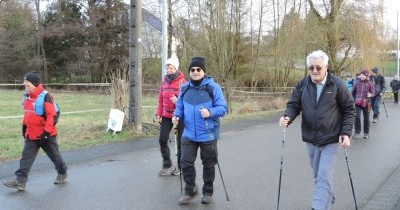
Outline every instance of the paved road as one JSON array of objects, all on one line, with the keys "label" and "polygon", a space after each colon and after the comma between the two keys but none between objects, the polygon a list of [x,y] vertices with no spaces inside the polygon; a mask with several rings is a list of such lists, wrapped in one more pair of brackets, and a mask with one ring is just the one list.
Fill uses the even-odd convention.
[{"label": "paved road", "polygon": [[[214,197],[215,202],[207,206],[200,204],[201,196],[196,196],[191,205],[179,206],[176,201],[181,195],[179,177],[158,177],[157,173],[162,165],[156,138],[135,140],[123,143],[109,144],[88,149],[62,152],[69,166],[69,180],[65,185],[57,186],[52,183],[56,175],[46,157],[39,157],[35,163],[25,192],[17,192],[4,186],[0,186],[0,210],[27,209],[151,209],[164,209],[168,210],[181,209],[239,210],[246,209],[276,209],[280,162],[282,131],[277,125],[278,115],[223,125],[222,139],[218,142],[220,162],[230,201],[226,200],[220,177],[217,172],[216,177]],[[387,103],[389,119],[383,115],[378,124],[371,124],[370,140],[354,140],[348,152],[349,162],[356,193],[359,209],[399,209],[398,200],[400,196],[400,145],[398,124],[400,124],[400,107]],[[304,144],[300,139],[300,120],[298,119],[288,128],[285,143],[281,198],[281,209],[309,209],[313,183]],[[336,167],[335,181],[336,209],[355,209],[346,164],[343,151],[341,151]],[[19,163],[15,161],[0,163],[0,179],[10,178]],[[201,187],[201,163],[197,160],[196,165],[198,173],[197,182]]]}]

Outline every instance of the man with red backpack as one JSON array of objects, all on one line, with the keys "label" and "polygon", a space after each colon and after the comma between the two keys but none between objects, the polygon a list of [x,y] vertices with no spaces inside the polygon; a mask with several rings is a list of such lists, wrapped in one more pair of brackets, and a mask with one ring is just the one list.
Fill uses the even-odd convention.
[{"label": "man with red backpack", "polygon": [[53,184],[61,184],[65,182],[67,178],[67,167],[59,151],[59,148],[56,137],[57,133],[56,122],[58,115],[55,104],[50,94],[45,91],[40,81],[40,75],[36,72],[30,72],[25,75],[23,84],[24,84],[26,92],[23,102],[24,114],[22,125],[22,134],[25,140],[21,158],[20,161],[20,168],[15,172],[16,178],[13,180],[7,180],[2,183],[8,187],[13,188],[24,192],[26,183],[28,180],[28,175],[31,168],[40,148],[42,148],[53,163],[58,174]]}]

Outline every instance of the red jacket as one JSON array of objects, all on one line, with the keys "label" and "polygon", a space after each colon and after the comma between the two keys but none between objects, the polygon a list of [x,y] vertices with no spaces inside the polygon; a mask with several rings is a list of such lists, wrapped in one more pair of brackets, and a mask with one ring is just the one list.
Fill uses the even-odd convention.
[{"label": "red jacket", "polygon": [[172,103],[170,99],[171,97],[180,95],[179,94],[180,88],[186,81],[184,77],[184,74],[180,71],[178,71],[178,75],[175,79],[170,82],[168,80],[166,76],[164,78],[161,84],[159,92],[158,105],[157,112],[156,110],[156,115],[168,118],[172,118],[175,108],[175,104]]},{"label": "red jacket", "polygon": [[24,110],[23,125],[27,126],[25,137],[31,140],[39,140],[41,135],[44,131],[49,132],[51,136],[55,136],[57,134],[57,130],[54,124],[54,117],[57,115],[54,107],[52,97],[47,93],[44,102],[44,109],[46,117],[41,116],[34,114],[34,104],[39,94],[44,90],[42,84],[39,84],[35,90],[27,95],[24,99],[23,106]]}]

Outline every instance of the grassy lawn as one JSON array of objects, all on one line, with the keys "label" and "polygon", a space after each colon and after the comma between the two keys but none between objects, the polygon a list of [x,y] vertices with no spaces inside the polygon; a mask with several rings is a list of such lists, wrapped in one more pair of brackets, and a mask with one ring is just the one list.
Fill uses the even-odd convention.
[{"label": "grassy lawn", "polygon": [[[111,97],[109,95],[93,93],[74,93],[68,92],[50,91],[50,92],[60,107],[61,115],[57,125],[58,131],[58,139],[61,150],[68,150],[76,148],[87,147],[100,144],[131,139],[135,136],[131,130],[126,128],[121,132],[115,135],[110,131],[106,133],[109,111],[112,105]],[[21,131],[21,126],[23,111],[21,104],[23,91],[13,90],[0,90],[0,161],[7,159],[18,158],[22,150],[23,144],[23,139]],[[154,115],[154,108],[144,108],[142,114],[149,117],[143,117],[143,122],[151,122],[151,119]],[[150,97],[143,100],[144,106],[156,106],[156,97]],[[71,114],[67,112],[81,111],[94,110],[89,112],[83,112]],[[13,118],[5,118],[9,116],[13,116]]]},{"label": "grassy lawn", "polygon": [[[50,92],[60,107],[61,113],[57,126],[58,130],[58,139],[61,151],[86,147],[113,142],[130,140],[136,137],[143,136],[145,134],[137,134],[131,129],[125,126],[122,131],[117,134],[113,135],[111,131],[106,133],[109,111],[112,106],[112,99],[110,95],[94,93],[70,92],[50,91]],[[9,159],[19,158],[23,147],[23,139],[21,131],[21,126],[23,110],[21,104],[23,91],[17,90],[0,90],[0,162]],[[243,118],[262,116],[272,112],[264,110],[277,110],[284,105],[285,99],[273,100],[270,99],[266,101],[260,101],[248,100],[244,102],[238,102],[231,104],[234,113],[222,118],[222,121],[231,121]],[[152,131],[149,135],[158,135],[158,129],[154,126],[149,126],[154,116],[155,108],[157,101],[157,95],[143,96],[143,107],[142,117],[143,127],[150,127]]]}]

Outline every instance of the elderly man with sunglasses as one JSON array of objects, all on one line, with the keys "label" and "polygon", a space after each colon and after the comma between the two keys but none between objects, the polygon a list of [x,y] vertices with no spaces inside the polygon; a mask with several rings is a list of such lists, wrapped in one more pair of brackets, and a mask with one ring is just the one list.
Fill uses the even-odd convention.
[{"label": "elderly man with sunglasses", "polygon": [[284,116],[281,117],[279,123],[281,127],[287,127],[301,112],[302,118],[301,128],[302,130],[302,139],[306,144],[307,149],[315,183],[314,192],[312,202],[312,209],[321,210],[330,210],[334,202],[333,183],[334,166],[337,158],[339,146],[350,147],[350,138],[355,116],[355,110],[353,98],[350,92],[343,82],[337,77],[332,75],[328,68],[329,57],[321,50],[310,53],[307,57],[307,63],[309,75],[298,82],[287,104]]},{"label": "elderly man with sunglasses", "polygon": [[182,172],[185,184],[184,195],[178,201],[179,204],[189,204],[193,198],[197,193],[198,189],[195,183],[196,177],[196,171],[194,165],[197,155],[198,148],[200,148],[200,156],[203,166],[203,178],[204,184],[202,188],[203,197],[201,201],[202,204],[208,204],[212,202],[212,197],[214,188],[213,184],[215,177],[215,166],[217,163],[217,140],[219,137],[219,126],[220,128],[219,118],[225,115],[227,111],[227,107],[221,87],[210,77],[205,75],[206,67],[205,69],[204,58],[198,57],[194,57],[189,65],[190,81],[183,85],[179,95],[172,121],[176,127],[180,123],[184,123],[185,127],[182,135],[181,144],[181,162]]}]

